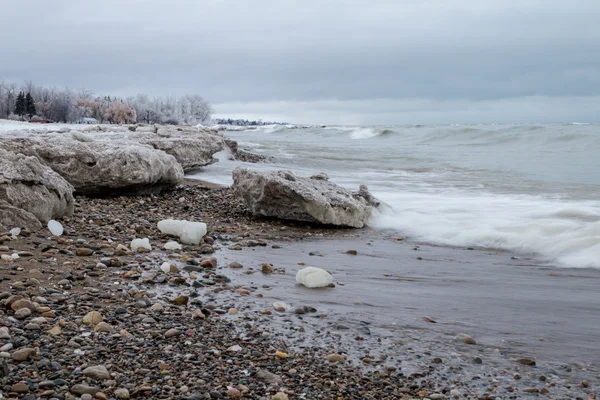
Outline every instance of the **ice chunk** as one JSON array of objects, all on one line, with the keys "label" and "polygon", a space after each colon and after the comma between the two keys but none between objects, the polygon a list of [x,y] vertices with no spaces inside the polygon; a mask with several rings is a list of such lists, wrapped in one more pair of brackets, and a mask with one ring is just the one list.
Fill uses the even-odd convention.
[{"label": "ice chunk", "polygon": [[64,231],[63,227],[61,223],[55,220],[50,220],[47,225],[49,229],[53,236],[60,236],[62,235]]},{"label": "ice chunk", "polygon": [[174,236],[178,236],[183,243],[188,244],[199,244],[203,236],[206,235],[207,227],[205,223],[199,222],[193,222],[184,220],[180,220],[166,219],[168,220],[163,220],[158,223],[158,228],[162,233]]},{"label": "ice chunk", "polygon": [[307,267],[302,269],[297,272],[296,279],[297,283],[301,284],[308,288],[326,287],[332,283],[333,279],[332,275],[323,269],[315,267]]},{"label": "ice chunk", "polygon": [[167,250],[181,250],[182,248],[182,246],[178,243],[174,241],[169,241],[164,245],[164,249]]},{"label": "ice chunk", "polygon": [[148,238],[144,238],[142,239],[136,239],[132,240],[131,245],[130,244],[132,252],[136,252],[141,248],[151,251],[152,249]]},{"label": "ice chunk", "polygon": [[16,259],[15,260],[20,258],[20,257],[17,253],[13,253],[11,256],[12,259]]},{"label": "ice chunk", "polygon": [[170,263],[166,262],[164,262],[160,267],[161,270],[165,273],[169,273],[171,269],[171,267]]},{"label": "ice chunk", "polygon": [[14,228],[10,230],[10,234],[11,234],[13,239],[16,239],[17,237],[21,232],[21,228],[17,227]]}]

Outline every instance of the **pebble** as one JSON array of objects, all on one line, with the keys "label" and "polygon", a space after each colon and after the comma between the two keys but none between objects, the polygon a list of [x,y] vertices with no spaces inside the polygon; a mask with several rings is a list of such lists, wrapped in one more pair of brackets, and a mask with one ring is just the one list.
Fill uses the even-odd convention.
[{"label": "pebble", "polygon": [[37,309],[34,303],[28,300],[22,299],[18,299],[20,300],[17,300],[11,304],[11,309],[16,312],[17,311],[21,309],[26,308],[33,312]]},{"label": "pebble", "polygon": [[173,300],[173,304],[177,306],[183,306],[188,304],[189,298],[188,296],[182,295],[180,296],[179,296],[174,299]]},{"label": "pebble", "polygon": [[90,378],[98,380],[106,380],[110,379],[110,375],[106,367],[102,365],[97,365],[99,366],[91,366],[83,370],[83,375]]},{"label": "pebble", "polygon": [[456,338],[461,341],[467,344],[472,345],[476,344],[476,341],[470,336],[466,334],[462,333],[459,333]]},{"label": "pebble", "polygon": [[278,393],[272,396],[271,399],[272,400],[289,400],[288,395],[282,392],[278,392]]},{"label": "pebble", "polygon": [[0,327],[0,340],[10,340],[11,338],[11,336],[8,327]]},{"label": "pebble", "polygon": [[19,393],[28,393],[29,391],[29,387],[24,383],[18,383],[13,385],[12,384],[11,390],[12,392]]},{"label": "pebble", "polygon": [[536,364],[535,360],[528,358],[521,358],[517,360],[518,362],[519,363],[523,365],[533,366],[537,365]]},{"label": "pebble", "polygon": [[26,308],[21,308],[14,313],[14,317],[19,320],[25,319],[31,315],[32,313],[32,311],[30,309]]},{"label": "pebble", "polygon": [[345,360],[345,359],[342,355],[338,354],[330,354],[328,355],[327,355],[326,359],[331,362],[344,362]]},{"label": "pebble", "polygon": [[231,388],[226,392],[226,396],[229,398],[237,399],[242,397],[242,393],[237,389],[235,388]]},{"label": "pebble", "polygon": [[114,328],[109,324],[105,322],[101,321],[103,322],[98,323],[94,329],[96,331],[102,333],[107,333],[112,332]]},{"label": "pebble", "polygon": [[231,315],[236,315],[238,314],[238,310],[235,308],[231,308],[228,310],[228,314]]},{"label": "pebble", "polygon": [[87,314],[86,314],[82,320],[82,323],[86,325],[90,325],[90,326],[94,327],[98,324],[103,321],[103,317],[102,316],[99,312],[95,311],[92,311]]},{"label": "pebble", "polygon": [[179,330],[173,328],[171,329],[170,329],[164,334],[165,338],[170,338],[176,336],[177,336],[180,334]]},{"label": "pebble", "polygon": [[86,394],[88,393],[81,395],[81,400],[93,400],[93,398],[91,394]]},{"label": "pebble", "polygon": [[278,350],[275,354],[275,355],[277,358],[281,358],[284,359],[289,357],[289,355],[287,353],[279,351]]},{"label": "pebble", "polygon": [[93,250],[92,250],[88,248],[77,248],[76,251],[76,255],[79,256],[90,256],[93,254]]},{"label": "pebble", "polygon": [[244,267],[243,266],[243,265],[237,262],[233,262],[229,264],[229,268],[239,269]]},{"label": "pebble", "polygon": [[25,349],[16,350],[12,355],[12,359],[16,361],[25,361],[29,359],[34,356],[37,352],[35,349],[31,348],[23,348]]},{"label": "pebble", "polygon": [[77,384],[73,386],[72,386],[70,390],[72,394],[82,395],[87,394],[94,395],[100,391],[98,387],[86,385],[87,384]]},{"label": "pebble", "polygon": [[119,388],[114,391],[114,394],[117,399],[128,399],[130,398],[130,394],[128,390],[124,388]]}]

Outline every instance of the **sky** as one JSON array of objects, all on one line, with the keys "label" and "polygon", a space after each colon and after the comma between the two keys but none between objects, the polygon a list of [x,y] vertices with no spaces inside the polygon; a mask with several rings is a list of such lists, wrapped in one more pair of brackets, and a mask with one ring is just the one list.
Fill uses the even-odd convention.
[{"label": "sky", "polygon": [[128,96],[143,93],[159,96],[200,94],[214,106],[216,116],[283,121],[308,124],[393,124],[543,122],[600,122],[600,0],[210,0],[0,0],[0,80],[89,89],[100,95]]}]

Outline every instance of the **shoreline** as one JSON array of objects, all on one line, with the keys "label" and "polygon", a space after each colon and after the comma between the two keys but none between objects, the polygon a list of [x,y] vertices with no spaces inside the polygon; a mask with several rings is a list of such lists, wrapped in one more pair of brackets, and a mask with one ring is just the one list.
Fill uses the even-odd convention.
[{"label": "shoreline", "polygon": [[[391,242],[389,235],[374,233],[370,230],[324,229],[305,224],[253,218],[227,188],[206,186],[190,180],[176,190],[158,195],[109,198],[76,197],[76,215],[62,221],[66,231],[63,237],[49,239],[47,231],[3,243],[24,255],[10,264],[3,260],[1,290],[10,295],[22,293],[44,297],[55,316],[26,329],[38,312],[23,320],[3,319],[11,328],[11,340],[1,339],[1,345],[14,344],[4,357],[11,368],[5,388],[26,380],[30,392],[42,393],[39,382],[57,375],[57,370],[41,370],[36,382],[28,382],[23,373],[41,360],[65,359],[55,352],[62,348],[74,351],[78,338],[85,354],[68,356],[63,376],[71,381],[54,391],[66,395],[77,384],[92,385],[108,395],[121,387],[133,394],[151,392],[154,398],[184,398],[213,391],[227,397],[228,385],[242,391],[240,384],[248,388],[243,398],[263,398],[285,388],[290,399],[312,392],[307,398],[388,399],[441,396],[463,398],[516,398],[548,390],[551,398],[589,397],[597,384],[593,370],[569,373],[562,371],[552,374],[542,359],[533,367],[503,360],[504,349],[496,355],[495,346],[478,331],[475,340],[483,342],[473,347],[457,341],[446,331],[435,331],[428,328],[453,326],[435,313],[436,325],[421,321],[392,325],[389,312],[363,298],[350,313],[342,298],[357,295],[357,291],[372,290],[358,284],[373,278],[382,289],[398,281],[416,287],[434,281],[417,270],[409,273],[391,269],[389,276],[370,276],[377,263],[391,264],[386,246],[396,246],[391,253],[410,254],[413,263],[427,263],[436,257],[460,265],[460,256],[475,260],[488,255],[486,251],[442,248],[422,245],[419,251],[411,250],[415,244],[407,241]],[[160,247],[171,238],[159,233],[155,224],[164,217],[206,221],[209,231],[208,247],[186,245],[181,252],[163,251]],[[293,272],[299,262],[324,267],[334,273],[336,288],[312,291],[296,286]],[[90,310],[99,310],[112,331],[101,334],[83,326],[80,321]],[[95,363],[107,364],[112,379],[97,381],[73,372]],[[154,250],[148,254],[132,254],[116,248],[140,237],[149,237]],[[42,353],[29,362],[18,363],[11,359],[15,349],[38,347]],[[98,346],[124,351],[136,360],[133,367],[98,350]],[[257,377],[258,366],[281,376],[283,383],[272,385]],[[293,307],[285,313],[277,312],[271,303],[282,300]],[[158,267],[166,260],[181,272],[163,274]],[[326,355],[339,354],[347,359],[342,363],[326,361]],[[183,294],[188,296],[187,306],[175,306],[172,301]],[[201,375],[192,377],[176,365],[183,363]],[[47,332],[63,320],[62,333],[54,336]],[[274,273],[262,274],[261,264],[271,262]],[[171,328],[179,331],[171,338],[163,337]],[[211,371],[218,371],[217,383],[211,383]],[[285,352],[290,358],[277,358],[275,351]],[[349,249],[358,249],[358,256],[344,254]],[[231,262],[239,262],[244,268],[229,268]],[[352,278],[356,267],[366,274]],[[470,329],[458,321],[455,329]],[[323,382],[333,380],[337,383],[328,388]],[[236,365],[235,374],[224,366]],[[588,381],[588,388],[583,387],[582,374]],[[165,355],[157,346],[171,349]],[[529,356],[527,349],[521,349],[522,357]],[[479,356],[484,366],[472,361]],[[242,350],[228,350],[237,344]],[[51,338],[61,345],[51,346]],[[186,353],[194,355],[184,362]]]}]

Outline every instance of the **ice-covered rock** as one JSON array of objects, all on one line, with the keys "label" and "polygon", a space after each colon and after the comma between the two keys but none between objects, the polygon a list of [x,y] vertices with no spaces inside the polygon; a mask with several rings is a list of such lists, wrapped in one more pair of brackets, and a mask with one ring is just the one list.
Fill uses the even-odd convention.
[{"label": "ice-covered rock", "polygon": [[141,239],[136,239],[132,240],[130,245],[132,252],[136,252],[140,249],[144,249],[150,251],[152,250],[150,243],[148,238],[145,238]]},{"label": "ice-covered rock", "polygon": [[73,188],[65,179],[41,163],[38,159],[2,149],[1,147],[8,140],[2,139],[0,143],[0,231],[5,231],[13,227],[26,228],[31,231],[37,231],[51,219],[72,215],[74,209]]},{"label": "ice-covered rock", "polygon": [[166,250],[181,250],[182,248],[182,246],[178,243],[174,241],[169,241],[162,247]]},{"label": "ice-covered rock", "polygon": [[157,224],[158,228],[162,233],[173,236],[178,236],[181,242],[187,244],[199,244],[201,240],[207,233],[207,227],[205,223],[199,222],[193,222],[185,220],[178,220],[168,219],[161,221]]},{"label": "ice-covered rock", "polygon": [[308,178],[300,177],[289,171],[259,171],[242,168],[236,168],[233,172],[233,189],[239,196],[243,198],[247,206],[254,214],[285,219],[359,228],[363,227],[369,220],[375,207],[379,206],[379,201],[370,194],[365,186],[361,186],[360,190],[354,193],[333,183],[329,182],[326,174],[319,174]]},{"label": "ice-covered rock", "polygon": [[21,228],[17,227],[13,228],[9,231],[13,239],[15,239],[19,236],[21,232]]},{"label": "ice-covered rock", "polygon": [[42,139],[26,139],[20,138],[3,140],[0,143],[1,148],[35,157],[43,164],[49,167],[69,182],[78,193],[91,194],[106,194],[151,191],[159,191],[164,188],[176,186],[183,181],[184,174],[183,169],[174,157],[162,151],[157,150],[148,145],[132,142],[114,141],[103,141],[81,142],[74,140],[50,138]]},{"label": "ice-covered rock", "polygon": [[184,172],[188,172],[213,163],[217,161],[212,155],[223,150],[224,146],[222,138],[216,136],[203,133],[199,133],[191,137],[183,137],[147,139],[143,141],[158,150],[164,151],[166,153],[173,156],[183,168]]},{"label": "ice-covered rock", "polygon": [[61,223],[55,220],[50,220],[47,225],[48,229],[49,229],[53,236],[60,236],[62,235],[64,231],[63,227]]},{"label": "ice-covered rock", "polygon": [[325,270],[320,268],[314,267],[307,267],[298,271],[296,275],[296,279],[297,283],[301,284],[308,288],[326,287],[332,283],[333,279],[332,275]]}]

